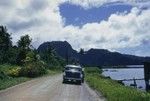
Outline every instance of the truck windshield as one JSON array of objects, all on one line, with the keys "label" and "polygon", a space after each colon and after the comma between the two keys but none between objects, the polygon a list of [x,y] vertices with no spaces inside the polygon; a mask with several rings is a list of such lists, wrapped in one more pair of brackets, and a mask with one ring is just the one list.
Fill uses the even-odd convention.
[{"label": "truck windshield", "polygon": [[81,71],[83,69],[79,68],[67,67],[66,66],[65,70],[70,70]]}]

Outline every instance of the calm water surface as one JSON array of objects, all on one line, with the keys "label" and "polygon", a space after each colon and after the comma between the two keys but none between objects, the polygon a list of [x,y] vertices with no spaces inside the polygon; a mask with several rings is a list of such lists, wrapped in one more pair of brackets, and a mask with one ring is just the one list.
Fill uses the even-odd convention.
[{"label": "calm water surface", "polygon": [[[112,80],[113,79],[116,80],[131,79],[135,78],[136,79],[140,79],[144,78],[144,69],[142,68],[130,68],[126,69],[122,68],[123,69],[103,69],[103,73],[101,73],[105,76],[110,76]],[[136,80],[137,86],[139,89],[145,90],[145,81],[143,80]],[[134,81],[123,81],[123,82],[126,86],[130,86],[131,83],[132,85]]]}]

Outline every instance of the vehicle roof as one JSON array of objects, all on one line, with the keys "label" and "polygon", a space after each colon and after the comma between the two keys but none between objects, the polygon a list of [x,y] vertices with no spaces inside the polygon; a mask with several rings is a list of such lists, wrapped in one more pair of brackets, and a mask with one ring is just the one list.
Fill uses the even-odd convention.
[{"label": "vehicle roof", "polygon": [[67,65],[64,67],[68,67],[77,68],[83,68],[79,65]]}]

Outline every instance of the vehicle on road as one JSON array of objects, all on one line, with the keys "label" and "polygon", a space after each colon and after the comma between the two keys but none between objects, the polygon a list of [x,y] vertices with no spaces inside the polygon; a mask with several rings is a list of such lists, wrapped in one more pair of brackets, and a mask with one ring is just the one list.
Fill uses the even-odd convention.
[{"label": "vehicle on road", "polygon": [[63,71],[64,72],[63,75],[63,83],[70,82],[75,82],[80,84],[84,82],[84,68],[80,67],[82,66],[74,65],[66,65]]}]

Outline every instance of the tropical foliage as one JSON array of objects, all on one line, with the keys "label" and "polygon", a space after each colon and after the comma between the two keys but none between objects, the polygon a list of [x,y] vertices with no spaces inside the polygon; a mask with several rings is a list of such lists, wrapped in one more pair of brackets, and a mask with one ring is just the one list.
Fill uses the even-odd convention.
[{"label": "tropical foliage", "polygon": [[47,69],[50,69],[55,67],[59,67],[64,63],[63,59],[62,59],[56,55],[55,50],[51,48],[48,48],[45,52],[41,53],[40,53],[31,45],[32,41],[32,38],[28,35],[21,36],[19,40],[18,39],[17,44],[15,47],[12,43],[12,41],[11,34],[9,34],[6,27],[2,26],[0,26],[0,62],[1,66],[3,64],[17,65],[19,67],[15,68],[13,68],[7,71],[9,71],[7,74],[14,77],[21,76],[34,77],[39,76],[45,74],[46,74]]}]

